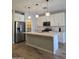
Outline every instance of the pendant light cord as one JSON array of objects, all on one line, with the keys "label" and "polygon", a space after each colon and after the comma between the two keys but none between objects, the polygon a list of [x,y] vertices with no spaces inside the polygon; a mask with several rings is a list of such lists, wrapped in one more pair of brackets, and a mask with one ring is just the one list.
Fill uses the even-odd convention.
[{"label": "pendant light cord", "polygon": [[47,13],[48,11],[48,4],[49,0],[46,0],[47,4]]},{"label": "pendant light cord", "polygon": [[[48,12],[48,1],[50,0],[46,0],[47,4],[47,11],[45,12]],[[46,22],[48,19],[47,18],[49,17],[46,16]]]},{"label": "pendant light cord", "polygon": [[29,13],[30,16],[30,7],[28,7]]}]

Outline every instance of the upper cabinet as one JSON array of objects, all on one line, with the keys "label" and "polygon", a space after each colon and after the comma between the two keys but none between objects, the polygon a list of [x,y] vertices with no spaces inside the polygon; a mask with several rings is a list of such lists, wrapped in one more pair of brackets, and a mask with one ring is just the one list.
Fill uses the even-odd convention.
[{"label": "upper cabinet", "polygon": [[44,15],[43,17],[39,17],[37,20],[37,26],[43,26],[43,22],[46,20]]},{"label": "upper cabinet", "polygon": [[47,16],[42,16],[37,19],[37,25],[39,26],[43,26],[43,22],[48,21],[50,21],[52,27],[53,26],[65,26],[65,19],[66,15],[65,17],[65,12],[60,12],[62,13],[51,14],[50,16],[46,17]]},{"label": "upper cabinet", "polygon": [[17,13],[15,13],[15,21],[23,21],[24,23],[24,15]]},{"label": "upper cabinet", "polygon": [[66,21],[65,17],[66,17],[64,12],[60,13],[54,14],[55,20],[58,26],[65,26],[65,19]]}]

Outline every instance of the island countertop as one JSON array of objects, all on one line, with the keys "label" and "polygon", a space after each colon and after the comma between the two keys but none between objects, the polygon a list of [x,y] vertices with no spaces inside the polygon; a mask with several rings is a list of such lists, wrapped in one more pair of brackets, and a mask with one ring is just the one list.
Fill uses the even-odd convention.
[{"label": "island countertop", "polygon": [[37,35],[44,36],[53,37],[53,32],[22,32],[25,34]]}]

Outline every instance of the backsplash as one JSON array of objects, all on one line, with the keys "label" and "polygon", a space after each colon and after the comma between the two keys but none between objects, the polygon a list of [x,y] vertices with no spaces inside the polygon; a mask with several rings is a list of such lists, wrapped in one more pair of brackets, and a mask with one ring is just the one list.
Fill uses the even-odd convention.
[{"label": "backsplash", "polygon": [[38,32],[42,32],[42,30],[46,29],[44,28],[49,28],[50,29],[54,32],[59,32],[59,28],[61,28],[61,32],[65,32],[65,26],[47,26],[49,27],[45,26],[47,27],[38,26],[36,30]]}]

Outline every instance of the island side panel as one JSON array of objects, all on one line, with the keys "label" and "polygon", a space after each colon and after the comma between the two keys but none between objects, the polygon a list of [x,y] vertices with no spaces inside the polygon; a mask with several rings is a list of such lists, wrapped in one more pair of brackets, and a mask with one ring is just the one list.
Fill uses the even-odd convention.
[{"label": "island side panel", "polygon": [[53,51],[53,37],[44,36],[36,35],[27,34],[27,43],[28,43],[35,46],[45,49],[49,51]]}]

